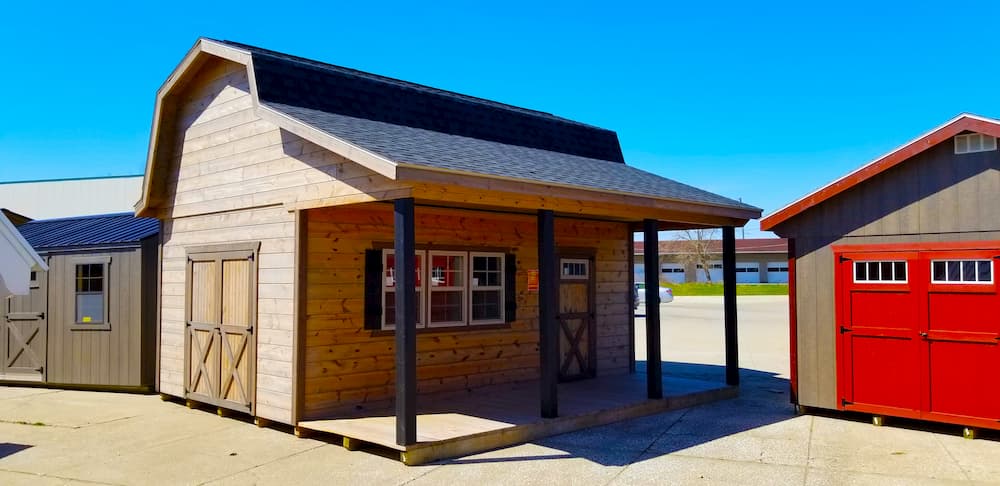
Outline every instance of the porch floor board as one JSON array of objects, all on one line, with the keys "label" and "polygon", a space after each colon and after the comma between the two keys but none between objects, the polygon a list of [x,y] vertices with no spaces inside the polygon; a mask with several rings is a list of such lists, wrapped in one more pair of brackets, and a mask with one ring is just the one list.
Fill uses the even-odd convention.
[{"label": "porch floor board", "polygon": [[631,375],[610,376],[559,384],[559,418],[543,419],[540,415],[539,382],[530,382],[486,387],[465,391],[418,396],[417,443],[407,446],[395,444],[395,418],[393,409],[364,410],[354,415],[331,419],[300,421],[298,427],[308,430],[333,434],[358,442],[370,444],[399,452],[401,460],[407,464],[421,464],[439,459],[462,456],[590,427],[734,397],[738,395],[738,388],[720,383],[668,376],[663,378],[664,400],[646,399],[646,374],[639,373]]}]

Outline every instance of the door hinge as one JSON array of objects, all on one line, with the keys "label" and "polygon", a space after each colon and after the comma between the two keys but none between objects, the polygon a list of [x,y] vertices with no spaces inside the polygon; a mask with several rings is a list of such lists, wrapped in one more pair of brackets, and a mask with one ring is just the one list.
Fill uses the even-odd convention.
[{"label": "door hinge", "polygon": [[35,370],[36,371],[40,373],[42,373],[44,369],[44,366],[38,366],[40,367],[36,367]]},{"label": "door hinge", "polygon": [[847,261],[851,261],[851,259],[846,257],[842,255],[840,255],[839,258],[839,262],[842,263],[846,262]]},{"label": "door hinge", "polygon": [[853,330],[844,326],[840,326],[840,333],[842,334],[850,332]]},{"label": "door hinge", "polygon": [[841,398],[841,405],[842,407],[844,406],[851,405],[854,403],[843,398]]}]

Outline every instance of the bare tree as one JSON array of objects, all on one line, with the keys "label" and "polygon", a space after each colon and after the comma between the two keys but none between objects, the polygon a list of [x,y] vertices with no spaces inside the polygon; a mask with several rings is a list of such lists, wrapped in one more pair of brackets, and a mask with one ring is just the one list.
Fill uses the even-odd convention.
[{"label": "bare tree", "polygon": [[707,282],[712,282],[710,270],[710,262],[719,255],[712,248],[713,241],[717,240],[717,229],[693,229],[689,230],[678,231],[676,238],[679,243],[677,251],[677,260],[685,265],[685,267],[692,266],[696,268],[700,267],[704,272]]}]

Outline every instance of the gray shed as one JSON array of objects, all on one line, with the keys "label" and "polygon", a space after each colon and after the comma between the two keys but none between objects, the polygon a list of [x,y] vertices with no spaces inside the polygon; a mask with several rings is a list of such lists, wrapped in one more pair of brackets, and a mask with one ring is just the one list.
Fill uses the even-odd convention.
[{"label": "gray shed", "polygon": [[5,382],[38,382],[47,384],[124,389],[151,389],[154,384],[158,245],[159,223],[156,219],[138,218],[129,213],[30,221],[17,228],[39,255],[46,259],[49,267],[48,272],[32,272],[30,293],[26,296],[8,296],[4,305],[4,320],[0,323],[2,351],[0,379]]}]

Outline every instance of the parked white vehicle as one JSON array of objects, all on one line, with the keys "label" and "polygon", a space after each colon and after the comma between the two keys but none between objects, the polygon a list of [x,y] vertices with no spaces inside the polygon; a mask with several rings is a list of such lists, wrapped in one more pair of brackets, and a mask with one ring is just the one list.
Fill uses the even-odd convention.
[{"label": "parked white vehicle", "polygon": [[[645,304],[646,300],[645,296],[646,294],[645,283],[635,283],[635,291],[638,297],[635,301],[636,308]],[[659,303],[668,303],[672,302],[674,298],[673,296],[672,289],[664,287],[659,287]]]}]

